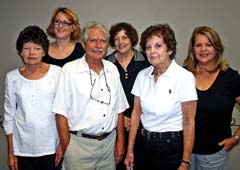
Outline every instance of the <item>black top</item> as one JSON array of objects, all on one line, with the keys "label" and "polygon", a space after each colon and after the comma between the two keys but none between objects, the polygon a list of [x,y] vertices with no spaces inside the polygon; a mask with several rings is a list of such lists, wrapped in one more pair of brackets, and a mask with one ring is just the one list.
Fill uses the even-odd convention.
[{"label": "black top", "polygon": [[134,56],[130,62],[126,70],[126,72],[124,69],[116,59],[114,55],[117,52],[115,51],[106,57],[106,59],[114,63],[117,67],[120,74],[120,79],[125,93],[129,104],[129,107],[126,111],[125,109],[124,115],[130,118],[131,116],[132,108],[133,110],[134,95],[131,94],[131,92],[134,82],[139,71],[149,66],[150,65],[148,62],[144,53],[141,53],[135,49],[133,49],[134,53]]},{"label": "black top", "polygon": [[195,142],[193,150],[193,153],[200,154],[212,154],[222,149],[223,147],[218,145],[218,143],[232,135],[231,130],[231,121],[233,109],[235,105],[235,98],[240,96],[240,77],[237,71],[235,71],[230,68],[226,71],[220,71],[216,79],[209,89],[202,91],[197,89],[198,96],[197,107],[195,122]]},{"label": "black top", "polygon": [[52,57],[47,54],[43,57],[42,61],[46,63],[53,64],[57,65],[61,67],[66,63],[74,60],[78,58],[81,58],[84,54],[85,52],[81,44],[82,43],[77,42],[75,45],[75,47],[71,54],[67,57],[62,59],[57,59]]}]

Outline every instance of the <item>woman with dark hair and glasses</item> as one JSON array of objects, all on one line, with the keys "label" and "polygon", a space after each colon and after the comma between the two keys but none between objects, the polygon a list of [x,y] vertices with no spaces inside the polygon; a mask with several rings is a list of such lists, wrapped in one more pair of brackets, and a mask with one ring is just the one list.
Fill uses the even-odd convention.
[{"label": "woman with dark hair and glasses", "polygon": [[17,51],[23,62],[24,65],[7,73],[5,84],[4,118],[3,126],[6,134],[8,147],[8,165],[10,170],[54,170],[55,166],[59,163],[62,157],[61,147],[57,146],[59,141],[56,127],[55,114],[51,111],[53,102],[55,96],[56,86],[61,68],[55,65],[43,63],[42,60],[43,56],[47,53],[49,44],[47,36],[42,29],[36,26],[28,26],[21,31],[18,37],[16,44]]},{"label": "woman with dark hair and glasses", "polygon": [[81,33],[80,26],[78,19],[78,18],[75,12],[68,8],[61,7],[56,9],[55,9],[52,15],[51,21],[49,25],[46,30],[49,36],[55,40],[54,42],[50,43],[49,48],[49,50],[45,57],[43,58],[43,62],[54,64],[62,67],[64,64],[68,62],[76,59],[82,57],[85,52],[80,42],[79,43]]}]

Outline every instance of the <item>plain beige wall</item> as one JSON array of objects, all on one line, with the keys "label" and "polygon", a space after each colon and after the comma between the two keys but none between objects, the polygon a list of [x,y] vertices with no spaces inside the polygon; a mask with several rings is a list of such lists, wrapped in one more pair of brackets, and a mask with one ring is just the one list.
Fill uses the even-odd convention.
[{"label": "plain beige wall", "polygon": [[[88,21],[98,21],[104,23],[108,28],[113,24],[117,22],[123,21],[131,23],[137,28],[139,35],[147,27],[151,24],[162,23],[168,23],[175,31],[178,44],[176,60],[181,65],[186,55],[187,47],[191,32],[195,26],[206,25],[213,27],[219,33],[226,48],[225,55],[233,68],[240,70],[240,60],[238,59],[240,52],[239,44],[240,18],[240,0],[181,0],[37,0],[1,0],[0,11],[0,33],[1,41],[0,50],[1,54],[0,71],[0,114],[2,114],[3,110],[4,81],[6,73],[22,64],[20,59],[16,53],[15,46],[15,42],[19,32],[21,30],[28,25],[37,25],[45,29],[49,22],[52,12],[56,7],[65,6],[73,9],[79,16],[81,27]],[[240,153],[239,147],[233,151],[231,162],[231,170],[238,170],[240,165],[239,159]],[[239,111],[235,111],[235,115],[239,119]],[[0,140],[5,140],[1,138]]]}]

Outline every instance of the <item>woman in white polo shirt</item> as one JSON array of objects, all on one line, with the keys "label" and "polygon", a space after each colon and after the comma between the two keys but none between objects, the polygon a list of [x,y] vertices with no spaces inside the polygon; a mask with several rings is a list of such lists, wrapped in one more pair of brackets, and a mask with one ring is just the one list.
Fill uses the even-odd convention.
[{"label": "woman in white polo shirt", "polygon": [[[194,131],[196,104],[197,96],[195,86],[195,80],[193,74],[178,65],[174,60],[176,52],[176,41],[174,31],[166,24],[158,24],[147,28],[142,34],[140,43],[142,50],[146,52],[147,58],[151,65],[139,73],[134,84],[132,91],[135,97],[134,100],[134,106],[132,114],[127,155],[125,160],[125,164],[128,170],[132,169],[136,170],[141,169],[162,169],[166,170],[189,169],[191,155],[194,139]],[[135,139],[139,141],[141,146],[141,154],[142,160],[138,164],[134,164],[134,156],[133,151]]]}]

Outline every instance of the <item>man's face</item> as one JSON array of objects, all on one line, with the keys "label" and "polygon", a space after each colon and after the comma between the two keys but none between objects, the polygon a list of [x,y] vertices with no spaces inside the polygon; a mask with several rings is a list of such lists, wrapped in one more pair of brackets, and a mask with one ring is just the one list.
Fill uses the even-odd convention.
[{"label": "man's face", "polygon": [[107,38],[104,32],[98,28],[90,28],[89,31],[88,39],[87,40],[84,44],[84,48],[86,52],[86,56],[89,58],[96,59],[100,59],[104,58],[107,52],[108,47],[108,43]]}]

